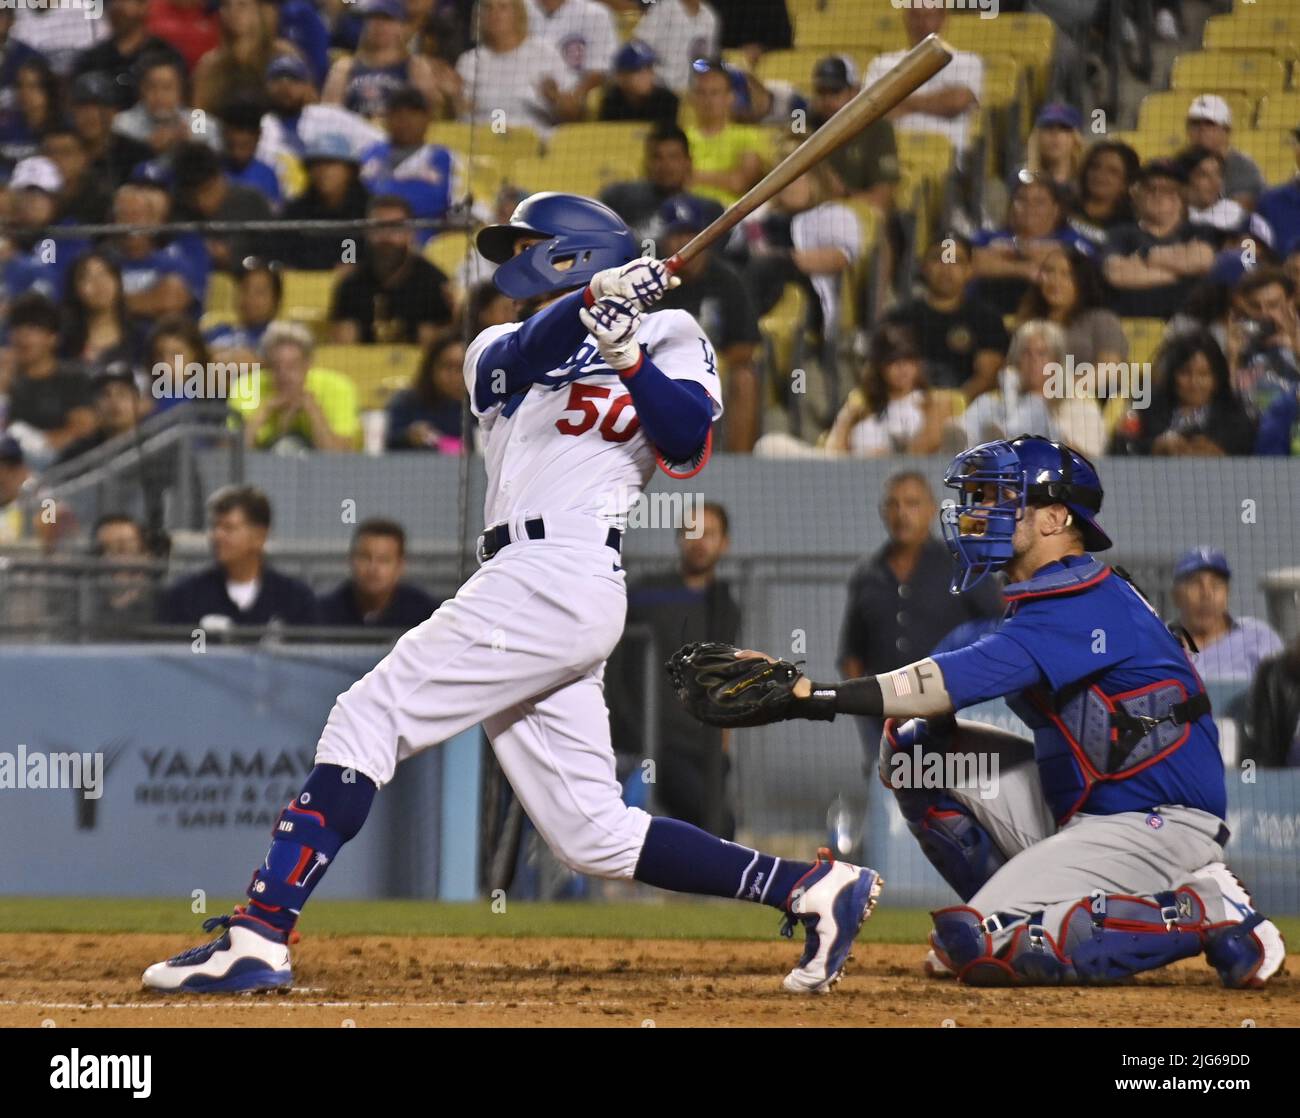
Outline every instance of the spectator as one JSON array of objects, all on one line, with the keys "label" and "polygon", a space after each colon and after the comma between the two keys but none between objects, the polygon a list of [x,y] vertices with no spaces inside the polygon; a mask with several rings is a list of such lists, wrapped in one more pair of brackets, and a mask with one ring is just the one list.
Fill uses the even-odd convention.
[{"label": "spectator", "polygon": [[1293,640],[1280,654],[1263,660],[1256,670],[1250,690],[1247,713],[1243,726],[1240,760],[1252,760],[1262,768],[1300,767],[1300,640]]},{"label": "spectator", "polygon": [[876,329],[861,385],[850,392],[827,437],[826,448],[832,453],[874,458],[905,454],[931,454],[937,451],[952,420],[952,401],[931,389],[925,374],[920,349],[910,329],[900,324],[887,322]]},{"label": "spectator", "polygon": [[225,361],[236,360],[254,362],[269,324],[279,317],[283,296],[283,284],[280,266],[276,263],[252,257],[243,259],[236,273],[236,293],[235,297],[236,321],[215,326],[206,333],[205,340],[211,351]]},{"label": "spectator", "polygon": [[1192,147],[1203,147],[1224,157],[1225,194],[1248,210],[1253,210],[1257,200],[1265,185],[1262,173],[1253,160],[1231,146],[1232,116],[1230,107],[1222,97],[1212,94],[1203,94],[1195,98],[1189,106],[1186,121],[1187,144]]},{"label": "spectator", "polygon": [[274,323],[267,329],[262,341],[262,354],[266,366],[259,375],[258,390],[250,397],[232,401],[232,406],[244,415],[246,444],[253,448],[288,453],[312,450],[334,453],[358,449],[360,425],[356,387],[347,375],[313,366],[314,344],[308,328],[294,323]]},{"label": "spectator", "polygon": [[440,97],[428,60],[411,52],[407,44],[406,5],[400,0],[366,0],[361,9],[364,21],[362,34],[355,53],[334,63],[321,93],[324,103],[340,105],[362,117],[377,120],[387,113],[391,97],[400,89],[412,86],[418,89],[428,103]]},{"label": "spectator", "polygon": [[141,391],[132,368],[127,362],[112,362],[91,380],[90,388],[94,403],[94,428],[87,434],[66,446],[55,460],[55,464],[63,464],[99,447],[117,437],[134,431],[149,409],[141,397]]},{"label": "spectator", "polygon": [[42,141],[41,154],[52,161],[58,169],[63,183],[60,198],[60,212],[65,220],[78,224],[94,224],[108,221],[112,195],[109,183],[90,173],[89,153],[81,138],[70,126],[60,125],[47,131]]},{"label": "spectator", "polygon": [[614,59],[612,80],[607,83],[601,99],[598,119],[602,121],[640,121],[675,124],[679,106],[678,96],[658,81],[655,69],[656,56],[652,48],[634,39],[619,50]]},{"label": "spectator", "polygon": [[71,266],[63,301],[60,352],[64,358],[77,362],[91,372],[102,370],[112,362],[131,362],[137,355],[138,341],[129,323],[121,274],[111,259],[101,251],[90,251],[77,258]]},{"label": "spectator", "polygon": [[[178,146],[173,155],[173,170],[175,178],[175,196],[179,202],[178,221],[264,222],[272,219],[271,207],[263,195],[253,188],[233,183],[225,174],[219,154],[207,145],[190,142]],[[225,272],[235,272],[243,258],[254,254],[265,233],[251,232],[244,234],[230,234],[208,237],[205,242],[213,267]]]},{"label": "spectator", "polygon": [[1185,150],[1179,157],[1188,179],[1188,218],[1192,223],[1215,229],[1231,243],[1244,234],[1248,233],[1271,248],[1273,244],[1273,232],[1266,221],[1224,194],[1224,179],[1225,161],[1221,153],[1198,147]]},{"label": "spectator", "polygon": [[265,494],[254,486],[229,486],[217,490],[208,500],[209,538],[214,564],[194,574],[180,578],[163,593],[158,612],[160,624],[209,628],[233,625],[261,626],[270,624],[309,625],[317,623],[317,604],[311,589],[302,581],[277,571],[266,559],[265,549],[272,522],[271,504]]},{"label": "spectator", "polygon": [[[357,221],[367,216],[368,193],[359,178],[359,161],[354,149],[343,135],[325,134],[312,141],[303,154],[309,184],[303,194],[286,205],[280,217],[286,221],[311,221],[316,220]],[[289,268],[320,271],[333,269],[343,262],[343,243],[348,233],[306,234],[296,231],[286,231],[272,237],[270,254]]]},{"label": "spectator", "polygon": [[520,311],[520,304],[499,291],[491,281],[480,281],[470,286],[461,311],[467,325],[465,329],[457,328],[454,332],[459,336],[473,338],[490,326],[511,323],[517,321]]},{"label": "spectator", "polygon": [[994,386],[1005,357],[1009,339],[1000,314],[987,303],[967,293],[972,274],[970,242],[965,238],[951,234],[929,245],[921,267],[923,286],[921,296],[892,310],[887,319],[909,326],[918,343],[932,385],[937,388],[959,389],[968,401]]},{"label": "spectator", "polygon": [[154,593],[156,580],[151,570],[152,562],[143,525],[124,513],[108,513],[99,518],[91,533],[91,552],[100,562],[101,572],[96,582],[97,601],[96,626],[108,637],[121,639],[133,629],[149,624],[153,619],[155,610]]},{"label": "spectator", "polygon": [[329,68],[329,47],[330,33],[325,21],[314,0],[261,0],[264,12],[270,23],[278,28],[278,35],[289,42],[310,67],[313,83],[319,86],[325,81]]},{"label": "spectator", "polygon": [[387,406],[385,448],[391,451],[419,449],[454,455],[462,452],[463,409],[466,393],[463,370],[465,350],[464,340],[455,333],[446,333],[435,339],[426,349],[411,385],[394,394]]},{"label": "spectator", "polygon": [[224,394],[215,392],[209,397],[209,384],[205,375],[201,397],[186,393],[187,371],[197,367],[206,371],[212,368],[213,364],[208,348],[196,322],[189,315],[164,316],[156,322],[146,344],[146,355],[149,361],[150,401],[155,412],[164,412],[193,398],[224,399]]},{"label": "spectator", "polygon": [[[187,253],[185,244],[180,242],[165,243],[150,232],[132,232],[119,235],[109,255],[121,272],[128,311],[133,320],[143,323],[167,315],[184,314],[200,302],[206,286],[206,273],[196,277],[196,271],[203,263],[202,259]],[[162,224],[166,219],[166,196],[155,190],[139,185],[127,184],[118,189],[114,197],[113,217],[115,222],[146,229]]]},{"label": "spectator", "polygon": [[0,433],[0,547],[32,538],[38,534],[37,522],[30,508],[25,508],[20,500],[34,476],[25,461],[22,445],[12,435]]},{"label": "spectator", "polygon": [[367,150],[384,139],[384,132],[359,115],[337,105],[314,103],[316,94],[307,65],[297,56],[281,56],[267,68],[266,89],[270,109],[261,122],[261,133],[255,156],[281,174],[292,177],[292,160],[306,158],[306,150],[324,144],[338,146],[340,139],[351,154]]},{"label": "spectator", "polygon": [[725,49],[739,49],[744,52],[752,69],[763,51],[790,49],[793,45],[793,29],[785,0],[709,0],[720,20],[720,46]]},{"label": "spectator", "polygon": [[[600,200],[616,211],[640,241],[651,239],[657,235],[661,208],[668,199],[687,192],[693,173],[690,142],[685,132],[673,124],[665,123],[657,126],[648,134],[645,143],[643,178],[614,183],[602,190]],[[700,199],[709,215],[706,225],[722,213],[722,206],[713,199]]]},{"label": "spectator", "polygon": [[50,227],[59,224],[59,200],[64,185],[61,173],[54,161],[42,156],[33,156],[21,161],[15,168],[8,184],[11,226],[8,237],[12,251],[1,273],[4,299],[10,299],[25,292],[35,292],[54,300],[62,298],[69,262],[86,247],[84,242],[68,239],[54,241],[49,237]]},{"label": "spectator", "polygon": [[720,60],[697,59],[693,64],[694,74],[690,94],[696,122],[686,129],[694,169],[690,184],[692,193],[711,198],[725,206],[732,203],[757,183],[764,173],[768,143],[761,130],[754,126],[733,123],[731,115],[736,96],[731,74]]},{"label": "spectator", "polygon": [[1101,278],[1091,258],[1072,245],[1063,245],[1044,256],[1037,276],[1023,299],[1018,312],[1018,322],[1022,324],[1033,319],[1047,319],[1059,325],[1064,332],[1065,352],[1072,355],[1075,362],[1102,365],[1128,361],[1129,345],[1119,318],[1103,305],[1104,295]]},{"label": "spectator", "polygon": [[1186,300],[1198,278],[1207,272],[1214,261],[1214,231],[1193,225],[1187,220],[1185,199],[1186,177],[1181,165],[1171,160],[1153,160],[1144,165],[1134,192],[1137,222],[1111,231],[1104,259],[1104,275],[1111,289],[1108,306],[1122,317],[1155,317],[1169,319]]},{"label": "spectator", "polygon": [[[968,147],[983,91],[983,64],[978,55],[964,51],[953,51],[952,62],[886,115],[896,129],[936,133],[947,137],[960,157]],[[948,13],[940,8],[909,7],[903,11],[904,26],[910,44],[914,46],[931,33],[942,34]],[[867,69],[864,85],[869,86],[881,78],[899,62],[906,52],[894,51],[877,55]]]},{"label": "spectator", "polygon": [[1086,252],[1086,243],[1065,221],[1065,204],[1054,181],[1028,171],[1022,171],[1016,178],[1009,201],[1007,223],[1002,229],[980,232],[973,240],[973,265],[976,278],[975,293],[1003,316],[1014,314],[1039,272],[1043,261],[1062,244],[1071,244]]},{"label": "spectator", "polygon": [[1112,454],[1213,457],[1250,454],[1254,443],[1254,427],[1232,388],[1227,362],[1216,340],[1204,331],[1180,333],[1163,343],[1155,358],[1155,396],[1147,409],[1131,409],[1117,425],[1111,447]]},{"label": "spectator", "polygon": [[[829,156],[826,161],[833,175],[835,196],[862,198],[884,214],[893,209],[895,189],[901,175],[893,126],[882,118],[867,126]],[[853,62],[847,56],[831,55],[816,63],[812,76],[814,95],[811,107],[810,121],[814,129],[820,128],[859,92],[860,80]]]},{"label": "spectator", "polygon": [[1233,308],[1228,319],[1226,355],[1234,389],[1249,416],[1258,423],[1254,453],[1258,455],[1288,455],[1300,452],[1300,319],[1295,308],[1293,284],[1284,272],[1277,268],[1261,267],[1245,274],[1235,287]]},{"label": "spectator", "polygon": [[1191,636],[1199,651],[1192,659],[1198,673],[1206,683],[1251,678],[1262,660],[1282,651],[1282,641],[1266,622],[1250,617],[1233,617],[1228,608],[1231,572],[1223,551],[1206,546],[1199,546],[1184,553],[1176,563],[1173,573],[1173,598],[1179,621]]},{"label": "spectator", "polygon": [[61,80],[68,77],[77,56],[107,35],[101,7],[87,3],[77,5],[46,3],[36,2],[11,4],[16,10],[12,37],[40,51]]},{"label": "spectator", "polygon": [[[654,760],[654,808],[729,839],[734,833],[734,819],[725,793],[728,768],[726,732],[691,718],[673,695],[665,673],[654,673],[658,715],[654,756],[643,736],[643,659],[633,654],[631,642],[624,642],[612,660],[612,733],[619,753]],[[676,571],[640,578],[629,587],[627,625],[649,628],[656,660],[685,641],[714,640],[735,643],[739,638],[742,616],[729,583],[718,577],[718,565],[730,547],[728,514],[723,506],[710,502],[697,506],[694,520],[688,519],[677,532],[678,560]]]},{"label": "spectator", "polygon": [[962,415],[968,446],[999,439],[1012,439],[1022,432],[1035,432],[1068,444],[1088,458],[1100,456],[1106,446],[1106,432],[1094,389],[1063,378],[1067,336],[1058,324],[1043,320],[1030,320],[1019,327],[1011,339],[1007,367],[1000,373],[998,386],[975,399]]},{"label": "spectator", "polygon": [[184,69],[185,62],[169,43],[151,33],[147,25],[149,0],[105,0],[105,10],[109,31],[108,37],[78,54],[72,68],[74,77],[94,73],[111,76],[116,89],[116,108],[126,110],[133,106],[138,98],[136,65],[145,56],[171,57]]},{"label": "spectator", "polygon": [[0,110],[7,110],[12,104],[18,69],[22,64],[30,59],[43,57],[38,49],[13,36],[12,32],[15,20],[15,9],[11,7],[0,8]]},{"label": "spectator", "polygon": [[45,133],[62,122],[58,80],[47,61],[41,55],[31,55],[17,67],[14,85],[12,106],[0,109],[0,170],[9,171],[20,161],[37,154]]},{"label": "spectator", "polygon": [[[414,217],[425,219],[444,219],[453,205],[466,197],[457,158],[448,148],[425,140],[431,120],[428,101],[416,87],[408,86],[394,92],[389,98],[386,120],[387,138],[363,153],[361,163],[361,181],[372,195],[394,195],[406,200]],[[425,227],[415,232],[416,242],[423,245],[436,231]]]},{"label": "spectator", "polygon": [[590,91],[601,86],[619,48],[619,37],[612,14],[607,6],[594,0],[529,0],[527,18],[530,36],[545,41],[556,47],[577,81],[576,94],[583,101]]},{"label": "spectator", "polygon": [[[938,509],[930,484],[920,472],[908,470],[893,473],[884,483],[878,511],[888,539],[876,552],[857,566],[850,580],[839,641],[838,668],[845,679],[882,674],[929,655],[948,633],[972,621],[988,621],[1000,617],[1004,605],[995,580],[985,580],[974,589],[951,595],[952,558],[945,544],[932,533]],[[883,725],[883,719],[858,720],[868,764],[873,770]]]},{"label": "spectator", "polygon": [[679,96],[689,92],[692,75],[691,60],[717,56],[720,50],[718,18],[711,5],[700,0],[660,0],[649,7],[636,26],[635,35],[655,52],[658,78]]},{"label": "spectator", "polygon": [[232,183],[253,189],[260,193],[275,212],[281,208],[283,197],[279,179],[274,168],[256,155],[261,140],[262,103],[244,98],[236,97],[229,100],[219,116],[221,126],[223,169],[227,177]]},{"label": "spectator", "polygon": [[1084,155],[1078,178],[1076,212],[1069,218],[1072,228],[1096,248],[1104,248],[1111,230],[1136,221],[1132,203],[1132,191],[1141,170],[1138,154],[1128,145],[1118,141],[1100,141],[1091,145]]},{"label": "spectator", "polygon": [[1058,193],[1067,206],[1073,207],[1077,201],[1078,183],[1084,148],[1081,130],[1082,118],[1078,110],[1071,105],[1056,102],[1046,105],[1039,112],[1028,139],[1027,152],[1027,166],[1030,171],[1042,175],[1056,185]]},{"label": "spectator", "polygon": [[[754,361],[761,338],[757,326],[757,314],[743,277],[712,250],[705,251],[683,266],[679,274],[683,283],[666,294],[658,308],[688,310],[697,320],[721,356],[725,407],[724,426],[726,450],[743,453],[752,450],[761,425],[762,379]],[[660,213],[663,228],[658,247],[663,257],[670,257],[709,223],[709,202],[683,194],[665,203]]]},{"label": "spectator", "polygon": [[461,120],[490,125],[497,113],[512,127],[529,126],[545,134],[555,122],[581,119],[585,109],[577,75],[554,44],[531,34],[524,0],[479,0],[479,44],[461,54],[455,66],[464,86],[457,113]]},{"label": "spectator", "polygon": [[148,31],[167,42],[179,52],[187,69],[192,71],[204,55],[217,47],[220,41],[220,27],[217,12],[211,8],[210,0],[150,0],[148,18]]},{"label": "spectator", "polygon": [[8,338],[14,372],[9,385],[8,434],[20,440],[27,464],[38,470],[51,462],[59,451],[90,432],[94,425],[88,380],[82,368],[58,359],[59,316],[57,308],[46,296],[30,292],[14,299],[8,314]]},{"label": "spectator", "polygon": [[319,623],[328,626],[350,627],[355,626],[407,630],[426,621],[439,606],[439,602],[417,586],[404,581],[406,565],[406,532],[397,521],[373,517],[360,523],[353,534],[349,557],[351,576],[318,602]]},{"label": "spectator", "polygon": [[292,44],[276,36],[274,23],[267,23],[260,0],[221,0],[218,9],[219,43],[200,58],[193,72],[194,104],[209,113],[221,113],[232,97],[242,92],[260,87],[267,67],[276,56],[297,54]]},{"label": "spectator", "polygon": [[87,72],[73,81],[70,97],[72,125],[86,152],[89,163],[88,175],[93,180],[115,188],[125,180],[132,167],[151,157],[152,153],[148,146],[112,131],[118,111],[116,105],[118,94],[116,86],[106,74]]},{"label": "spectator", "polygon": [[137,64],[139,99],[135,105],[117,115],[112,124],[114,133],[145,147],[155,156],[168,154],[187,140],[200,140],[214,147],[220,147],[219,129],[215,118],[196,113],[186,102],[186,73],[172,54],[144,56]]},{"label": "spectator", "polygon": [[[1260,217],[1267,221],[1273,232],[1275,246],[1280,254],[1287,257],[1300,243],[1300,173],[1286,183],[1271,188],[1260,194],[1257,212]],[[1292,130],[1296,153],[1297,167],[1300,168],[1300,126]]]},{"label": "spectator", "polygon": [[331,340],[336,344],[378,343],[427,345],[439,331],[451,322],[454,307],[446,276],[435,266],[412,250],[413,234],[406,224],[412,213],[405,199],[395,196],[380,196],[372,200],[367,216],[392,225],[367,229],[363,258],[336,284],[329,313]]}]

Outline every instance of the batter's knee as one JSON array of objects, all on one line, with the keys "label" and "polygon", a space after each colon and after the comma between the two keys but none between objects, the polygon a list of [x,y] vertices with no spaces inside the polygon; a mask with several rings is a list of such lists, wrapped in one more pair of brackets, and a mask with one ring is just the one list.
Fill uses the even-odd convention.
[{"label": "batter's knee", "polygon": [[631,878],[636,868],[651,817],[641,809],[628,807],[617,799],[614,804],[579,821],[574,829],[549,834],[542,830],[542,835],[557,858],[573,872],[603,878]]}]

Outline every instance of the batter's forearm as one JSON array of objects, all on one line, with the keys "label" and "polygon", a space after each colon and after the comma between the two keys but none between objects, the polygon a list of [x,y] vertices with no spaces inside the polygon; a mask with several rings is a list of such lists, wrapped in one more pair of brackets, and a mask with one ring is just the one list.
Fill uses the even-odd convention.
[{"label": "batter's forearm", "polygon": [[696,383],[672,380],[655,365],[642,348],[641,360],[632,369],[620,374],[632,397],[642,429],[649,441],[670,461],[685,462],[697,454],[704,445],[712,422],[712,410],[706,390]]},{"label": "batter's forearm", "polygon": [[944,682],[942,670],[933,659],[926,658],[892,672],[829,684],[810,683],[811,690],[806,699],[810,709],[833,709],[835,713],[879,717],[928,717],[951,712],[955,709]]}]

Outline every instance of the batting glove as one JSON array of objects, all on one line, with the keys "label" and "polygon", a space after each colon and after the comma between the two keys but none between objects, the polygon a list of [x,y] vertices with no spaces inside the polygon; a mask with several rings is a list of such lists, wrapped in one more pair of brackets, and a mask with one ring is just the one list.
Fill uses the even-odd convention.
[{"label": "batting glove", "polygon": [[602,358],[614,369],[621,372],[629,370],[639,364],[641,356],[636,334],[641,320],[641,313],[633,302],[613,297],[606,297],[579,311],[579,317],[595,341]]},{"label": "batting glove", "polygon": [[680,277],[670,273],[663,261],[647,258],[641,258],[624,265],[599,271],[592,278],[589,283],[593,301],[613,297],[632,303],[642,312],[649,310],[671,289],[680,285]]}]

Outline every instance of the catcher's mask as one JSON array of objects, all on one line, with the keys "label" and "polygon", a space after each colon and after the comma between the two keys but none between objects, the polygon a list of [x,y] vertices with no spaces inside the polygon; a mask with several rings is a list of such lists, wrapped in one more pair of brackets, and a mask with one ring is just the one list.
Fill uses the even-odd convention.
[{"label": "catcher's mask", "polygon": [[1060,503],[1069,509],[1082,534],[1084,546],[1089,552],[1105,550],[1113,544],[1096,520],[1104,494],[1097,471],[1088,459],[1063,443],[1054,442],[1042,436],[1021,435],[1013,439],[983,443],[958,455],[947,469],[943,484],[958,495],[946,501],[940,514],[944,535],[956,567],[949,590],[955,594],[972,588],[991,572],[1003,568],[1013,557],[1012,536],[1026,507]]}]

